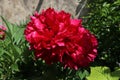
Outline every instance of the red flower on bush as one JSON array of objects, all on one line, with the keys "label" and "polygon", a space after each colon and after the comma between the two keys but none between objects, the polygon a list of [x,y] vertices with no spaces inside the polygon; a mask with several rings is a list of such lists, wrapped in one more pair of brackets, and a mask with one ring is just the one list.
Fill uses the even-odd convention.
[{"label": "red flower on bush", "polygon": [[0,40],[4,40],[5,36],[5,32],[4,32],[6,29],[4,26],[0,25]]},{"label": "red flower on bush", "polygon": [[26,40],[30,43],[30,48],[34,50],[36,58],[42,58],[48,64],[50,64],[56,62],[60,62],[66,66],[64,67],[69,67],[74,69],[78,69],[80,67],[84,67],[89,65],[89,63],[93,61],[97,54],[97,45],[98,43],[94,35],[93,35],[87,30],[83,27],[82,26],[82,20],[80,19],[71,19],[70,16],[71,16],[70,14],[63,11],[57,12],[54,9],[50,8],[40,13],[42,14],[35,13],[34,16],[31,16],[31,21],[28,23],[24,33],[25,35]]}]

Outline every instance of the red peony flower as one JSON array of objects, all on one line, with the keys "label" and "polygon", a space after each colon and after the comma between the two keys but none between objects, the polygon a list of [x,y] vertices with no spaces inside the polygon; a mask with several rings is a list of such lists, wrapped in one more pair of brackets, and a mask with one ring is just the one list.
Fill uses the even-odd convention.
[{"label": "red peony flower", "polygon": [[26,40],[30,43],[30,48],[34,50],[36,58],[42,58],[48,64],[50,64],[56,62],[60,62],[66,66],[64,67],[69,67],[77,70],[79,67],[83,67],[88,66],[90,62],[93,62],[97,54],[97,47],[98,43],[94,35],[93,35],[87,30],[82,26],[82,20],[80,19],[71,19],[70,16],[71,16],[70,14],[63,11],[57,12],[54,9],[50,8],[40,13],[42,14],[35,13],[34,16],[31,16],[31,21],[28,23],[24,33],[25,35]]},{"label": "red peony flower", "polygon": [[3,32],[7,29],[5,27],[0,25],[0,40],[4,40],[5,38],[5,32]]}]

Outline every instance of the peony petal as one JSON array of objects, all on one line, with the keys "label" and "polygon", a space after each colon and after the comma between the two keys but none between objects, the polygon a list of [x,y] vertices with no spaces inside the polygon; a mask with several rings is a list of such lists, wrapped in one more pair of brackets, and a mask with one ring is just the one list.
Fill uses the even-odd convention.
[{"label": "peony petal", "polygon": [[78,28],[81,24],[82,20],[80,19],[71,19],[71,25],[78,26]]},{"label": "peony petal", "polygon": [[63,42],[57,42],[58,46],[65,46],[65,43]]}]

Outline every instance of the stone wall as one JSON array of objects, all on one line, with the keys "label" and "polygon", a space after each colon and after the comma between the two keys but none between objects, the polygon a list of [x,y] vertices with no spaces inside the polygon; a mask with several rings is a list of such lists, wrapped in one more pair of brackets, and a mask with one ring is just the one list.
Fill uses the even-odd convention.
[{"label": "stone wall", "polygon": [[[55,8],[57,10],[64,10],[70,13],[75,17],[78,17],[80,14],[80,16],[86,13],[86,9],[83,9],[85,4],[86,4],[86,1],[88,0],[0,0],[0,15],[4,16],[7,20],[13,23],[13,22],[15,23],[19,23],[21,21],[26,20],[26,17],[27,19],[30,14],[31,16],[33,12],[37,10],[37,11],[41,11],[43,9],[47,9],[45,8],[51,7]],[[0,23],[2,23],[1,19],[0,18]]]}]

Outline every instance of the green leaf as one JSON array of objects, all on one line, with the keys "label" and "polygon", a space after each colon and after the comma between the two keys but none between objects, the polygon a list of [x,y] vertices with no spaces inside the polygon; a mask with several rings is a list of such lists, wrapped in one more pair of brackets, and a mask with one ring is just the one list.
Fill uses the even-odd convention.
[{"label": "green leaf", "polygon": [[4,53],[2,48],[0,48],[0,55],[1,57]]},{"label": "green leaf", "polygon": [[11,67],[13,71],[19,71],[18,66],[17,64],[12,64]]},{"label": "green leaf", "polygon": [[113,72],[110,72],[110,69],[107,67],[91,67],[91,73],[89,77],[86,78],[89,80],[118,80],[120,77],[120,69],[117,70]]},{"label": "green leaf", "polygon": [[14,26],[17,27],[12,37],[14,38],[14,43],[16,43],[18,45],[19,44],[22,39],[23,41],[24,36],[23,31],[24,33],[24,28],[19,28],[18,26]]},{"label": "green leaf", "polygon": [[77,74],[81,80],[82,80],[87,77],[85,76],[88,76],[89,74],[89,72],[85,69],[82,70],[81,68],[78,72],[77,70]]},{"label": "green leaf", "polygon": [[84,70],[83,74],[86,76],[89,76],[89,71],[85,70]]},{"label": "green leaf", "polygon": [[85,74],[81,73],[83,72],[81,71],[80,70],[78,74],[81,80],[85,77]]}]

